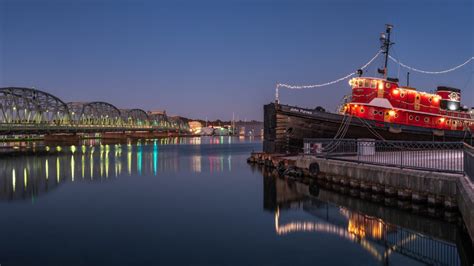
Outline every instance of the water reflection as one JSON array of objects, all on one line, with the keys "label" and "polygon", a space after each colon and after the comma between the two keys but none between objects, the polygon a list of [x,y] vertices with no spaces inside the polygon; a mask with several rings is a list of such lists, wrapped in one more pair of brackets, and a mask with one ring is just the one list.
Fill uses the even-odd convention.
[{"label": "water reflection", "polygon": [[[299,181],[282,179],[264,171],[264,208],[274,214],[275,233],[282,237],[293,234],[330,234],[346,240],[359,246],[375,260],[376,264],[398,264],[402,261],[406,261],[410,264],[449,265],[460,265],[469,264],[472,259],[469,250],[469,243],[462,243],[462,233],[456,224],[437,219],[419,216],[396,209],[387,208],[375,203],[343,195],[324,189],[313,183],[305,184]],[[299,211],[309,215],[311,219],[299,219],[300,215],[294,214]],[[464,254],[465,249],[457,247],[467,246],[468,253]]]},{"label": "water reflection", "polygon": [[[244,140],[220,138],[150,140],[133,143],[99,143],[95,145],[63,146],[59,155],[54,147],[47,155],[3,157],[0,166],[0,196],[3,216],[9,218],[0,220],[4,239],[2,265],[148,265],[152,264],[175,265],[309,265],[314,264],[337,265],[380,265],[461,264],[466,262],[465,257],[473,251],[464,249],[457,224],[421,216],[357,198],[339,194],[314,184],[274,178],[268,171],[261,174],[262,168],[248,166],[245,161],[251,151],[261,146]],[[55,255],[51,257],[51,247],[55,248]],[[181,256],[184,250],[189,251],[187,256]],[[263,196],[264,211],[260,208]]]},{"label": "water reflection", "polygon": [[[157,176],[164,172],[189,171],[195,173],[208,172],[230,172],[232,168],[232,162],[231,149],[229,145],[223,145],[232,143],[232,139],[225,137],[212,137],[208,138],[169,138],[124,144],[105,144],[93,139],[89,142],[97,145],[68,146],[54,148],[61,153],[52,152],[35,156],[24,156],[4,157],[0,166],[0,199],[9,200],[33,198],[52,189],[65,182],[98,182],[124,176]],[[126,173],[122,166],[126,164]]]}]

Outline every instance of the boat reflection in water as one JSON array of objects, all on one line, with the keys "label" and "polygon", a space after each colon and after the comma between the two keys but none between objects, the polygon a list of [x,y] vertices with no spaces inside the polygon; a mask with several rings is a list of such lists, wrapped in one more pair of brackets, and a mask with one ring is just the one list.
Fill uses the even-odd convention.
[{"label": "boat reflection in water", "polygon": [[157,140],[139,141],[133,144],[104,144],[97,140],[89,140],[81,146],[63,146],[51,147],[38,145],[38,150],[50,149],[52,153],[33,156],[19,156],[3,157],[0,166],[0,200],[9,200],[32,199],[57,187],[61,184],[68,182],[103,182],[126,176],[155,176],[165,172],[188,171],[198,173],[203,171],[218,172],[228,172],[232,170],[231,163],[232,159],[230,147],[235,138],[220,136],[222,137],[198,138],[166,138]]},{"label": "boat reflection in water", "polygon": [[[314,184],[305,184],[299,181],[280,178],[262,169],[264,173],[264,209],[274,213],[274,219],[275,233],[282,237],[297,233],[320,234],[327,234],[336,236],[358,245],[374,259],[384,265],[401,263],[406,264],[453,265],[471,265],[472,261],[471,247],[465,240],[457,224],[438,219],[423,216],[388,207],[372,202],[326,190]],[[305,214],[309,214],[310,219],[294,219],[303,216],[294,214],[301,211]]]}]

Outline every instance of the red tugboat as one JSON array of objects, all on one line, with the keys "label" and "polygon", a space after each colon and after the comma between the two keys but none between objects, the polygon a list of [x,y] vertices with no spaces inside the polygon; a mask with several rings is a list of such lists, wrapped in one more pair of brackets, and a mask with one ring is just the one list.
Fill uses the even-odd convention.
[{"label": "red tugboat", "polygon": [[463,109],[460,105],[461,93],[459,89],[447,87],[438,87],[436,94],[417,91],[413,88],[400,86],[395,82],[382,79],[370,78],[355,78],[350,81],[352,88],[352,98],[351,102],[345,105],[343,111],[348,114],[364,119],[395,124],[392,126],[403,125],[415,126],[433,129],[435,134],[442,135],[442,131],[449,130],[455,130],[469,133],[474,131],[474,120],[469,110]]},{"label": "red tugboat", "polygon": [[474,142],[474,108],[470,110],[461,105],[461,90],[454,88],[442,86],[438,87],[435,94],[418,91],[414,88],[406,86],[400,86],[397,79],[387,78],[387,65],[389,56],[391,25],[387,25],[386,34],[382,40],[383,53],[385,57],[385,67],[377,71],[384,77],[380,78],[361,77],[362,72],[358,70],[360,77],[353,78],[348,82],[352,88],[351,99],[342,106],[339,114],[325,112],[322,108],[308,109],[280,104],[278,101],[264,106],[264,151],[269,152],[299,151],[302,147],[304,138],[333,138],[343,130],[345,138],[380,138],[394,140],[464,141],[471,144]]}]

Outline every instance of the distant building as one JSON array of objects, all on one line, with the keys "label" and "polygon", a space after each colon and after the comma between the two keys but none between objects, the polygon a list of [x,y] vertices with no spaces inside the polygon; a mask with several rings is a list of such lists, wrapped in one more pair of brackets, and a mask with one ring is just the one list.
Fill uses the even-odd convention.
[{"label": "distant building", "polygon": [[193,134],[196,134],[204,136],[226,136],[231,134],[232,132],[230,126],[206,126],[200,121],[195,120],[193,121],[189,121],[188,124]]},{"label": "distant building", "polygon": [[235,132],[240,136],[260,136],[258,137],[263,136],[263,124],[262,122],[254,121],[246,122],[240,121],[236,121],[235,124]]},{"label": "distant building", "polygon": [[192,133],[195,134],[201,134],[202,128],[203,126],[201,122],[197,121],[189,121],[188,123]]},{"label": "distant building", "polygon": [[166,110],[151,110],[153,111],[148,111],[148,114],[151,115],[161,115],[166,116],[167,114],[166,115]]}]

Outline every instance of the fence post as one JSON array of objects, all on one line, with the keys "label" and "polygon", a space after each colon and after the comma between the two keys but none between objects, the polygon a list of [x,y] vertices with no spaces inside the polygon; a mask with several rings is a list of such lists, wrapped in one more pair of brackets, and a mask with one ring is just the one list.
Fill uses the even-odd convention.
[{"label": "fence post", "polygon": [[466,149],[467,149],[465,145],[463,145],[462,148],[463,162],[463,166],[461,170],[462,170],[463,174],[463,176],[467,176],[467,171],[466,169],[468,164],[467,159],[467,154]]},{"label": "fence post", "polygon": [[400,149],[400,168],[403,169],[403,149]]},{"label": "fence post", "polygon": [[[328,152],[324,152],[325,159],[328,160],[330,151],[326,151]],[[321,146],[322,148],[324,144],[321,144]]]},{"label": "fence post", "polygon": [[359,147],[360,149],[359,140],[356,139],[355,142],[355,147],[357,154],[357,161],[359,165],[360,163],[360,154]]}]

